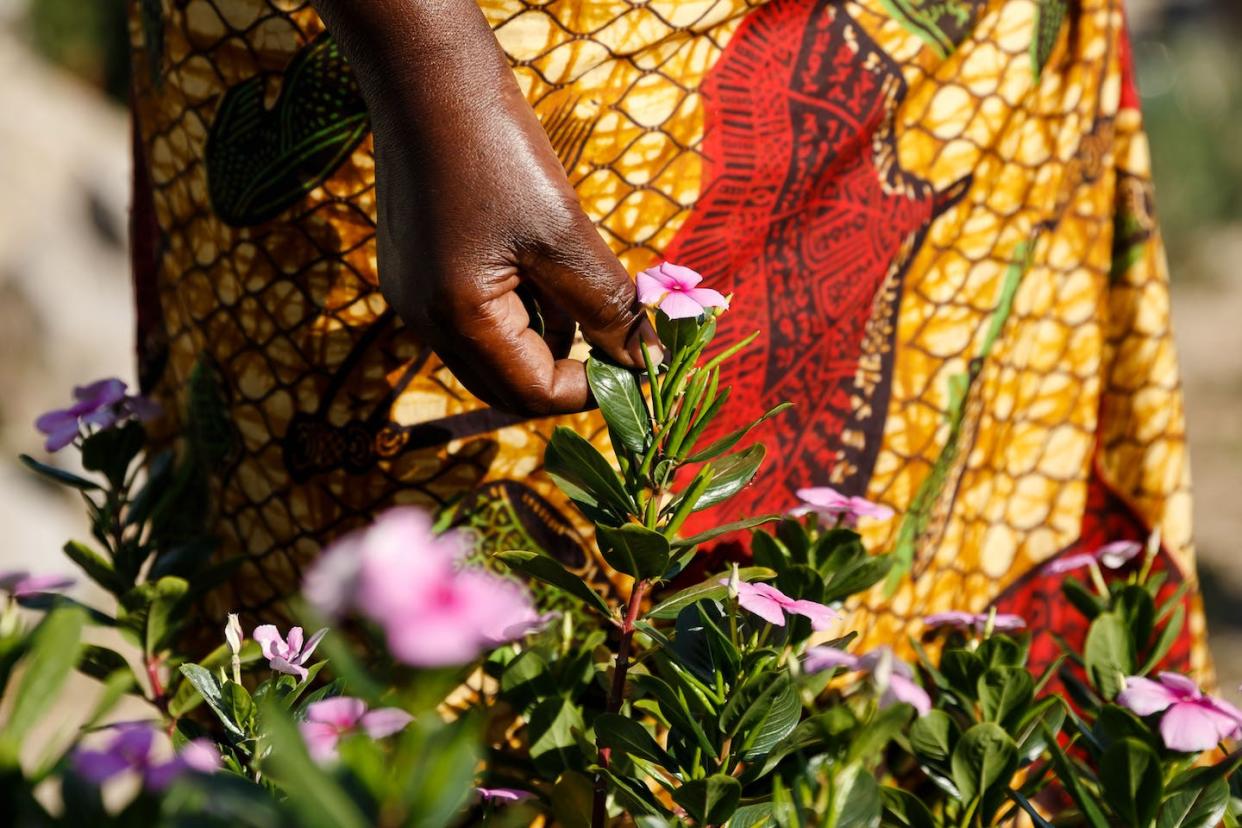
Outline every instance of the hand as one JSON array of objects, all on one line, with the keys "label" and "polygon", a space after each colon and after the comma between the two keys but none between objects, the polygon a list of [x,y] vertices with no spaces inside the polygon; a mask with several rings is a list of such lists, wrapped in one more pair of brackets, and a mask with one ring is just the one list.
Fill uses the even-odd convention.
[{"label": "hand", "polygon": [[[581,410],[589,404],[589,392],[583,364],[566,358],[577,322],[589,342],[623,365],[641,367],[640,337],[654,347],[658,341],[637,301],[633,282],[585,215],[543,130],[521,92],[491,32],[473,0],[376,0],[347,9],[345,0],[320,0],[317,5],[353,63],[371,113],[376,159],[379,277],[385,298],[470,391],[492,405],[520,413],[543,415]],[[544,335],[536,331],[518,288],[534,299],[544,321]]]}]

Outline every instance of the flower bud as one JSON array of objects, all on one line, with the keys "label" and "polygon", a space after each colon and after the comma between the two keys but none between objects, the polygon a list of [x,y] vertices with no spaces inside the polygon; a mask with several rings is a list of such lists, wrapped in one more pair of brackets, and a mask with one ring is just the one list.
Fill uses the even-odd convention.
[{"label": "flower bud", "polygon": [[732,569],[727,584],[728,596],[730,600],[736,600],[740,593],[740,576],[738,564],[736,562],[732,564]]},{"label": "flower bud", "polygon": [[237,614],[229,613],[225,631],[225,635],[228,646],[231,652],[235,655],[239,654],[242,646],[243,636],[242,628]]}]

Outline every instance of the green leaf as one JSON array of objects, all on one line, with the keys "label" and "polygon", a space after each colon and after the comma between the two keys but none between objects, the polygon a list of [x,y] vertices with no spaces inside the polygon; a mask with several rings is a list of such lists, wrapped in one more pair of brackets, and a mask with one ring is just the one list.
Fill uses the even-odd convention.
[{"label": "green leaf", "polygon": [[[657,605],[643,616],[650,619],[673,619],[687,606],[703,600],[721,600],[727,595],[727,585],[720,583],[729,577],[730,573],[726,572],[712,576],[700,583],[677,592]],[[739,578],[745,582],[770,580],[776,576],[776,572],[768,567],[757,566],[739,568]]]},{"label": "green leaf", "polygon": [[701,510],[725,501],[741,490],[755,476],[764,457],[765,449],[762,444],[757,444],[738,453],[731,455],[714,467],[714,475],[710,483],[696,504],[695,511]]},{"label": "green leaf", "polygon": [[1098,596],[1075,578],[1071,576],[1065,579],[1062,584],[1062,591],[1071,604],[1075,606],[1089,621],[1093,620],[1107,608]]},{"label": "green leaf", "polygon": [[673,549],[684,549],[705,543],[725,534],[750,529],[768,523],[780,520],[781,515],[764,515],[723,524],[687,538],[674,540],[672,544]]},{"label": "green leaf", "polygon": [[562,772],[582,767],[583,761],[575,733],[582,733],[585,728],[580,710],[571,700],[559,697],[555,697],[544,700],[534,707],[529,715],[527,724],[530,742],[529,752],[532,760],[541,772],[552,777]]},{"label": "green leaf", "polygon": [[25,454],[20,454],[18,459],[29,468],[39,474],[57,483],[84,491],[99,491],[102,487],[96,483],[56,467],[42,463]]},{"label": "green leaf", "polygon": [[271,741],[272,749],[263,764],[265,773],[279,783],[287,797],[286,802],[298,815],[297,824],[311,828],[366,828],[372,823],[358,808],[344,789],[309,757],[303,739],[284,708],[275,702],[261,707],[262,730]]},{"label": "green leaf", "polygon": [[692,454],[684,459],[686,463],[696,463],[713,459],[733,447],[753,429],[768,419],[792,407],[792,402],[782,402],[765,413],[749,425],[739,429],[713,442],[703,449]]},{"label": "green leaf", "polygon": [[642,725],[635,721],[619,714],[604,713],[595,719],[593,726],[595,731],[597,744],[602,748],[610,748],[626,755],[637,757],[669,769],[674,769],[676,765],[673,759],[655,740]]},{"label": "green leaf", "polygon": [[174,635],[184,619],[184,613],[180,612],[183,598],[189,590],[189,583],[184,579],[172,576],[166,576],[155,582],[153,594],[146,621],[146,653],[153,654],[160,652],[166,645],[168,639]]},{"label": "green leaf", "polygon": [[1026,711],[1034,696],[1033,680],[1026,669],[1018,667],[993,667],[985,672],[977,684],[978,697],[984,719],[1001,725],[1006,728]]},{"label": "green leaf", "polygon": [[833,796],[830,804],[828,825],[837,828],[879,828],[883,807],[883,801],[878,783],[873,774],[860,763],[856,762],[835,773]]},{"label": "green leaf", "polygon": [[938,828],[929,810],[922,800],[913,794],[902,789],[885,785],[881,789],[884,806],[885,825],[891,825],[897,828]]},{"label": "green leaf", "polygon": [[146,441],[146,433],[144,428],[138,421],[131,421],[121,427],[99,430],[82,441],[81,460],[85,469],[104,473],[112,484],[119,487],[125,482],[129,466],[142,449]]},{"label": "green leaf", "polygon": [[587,607],[596,610],[606,617],[612,617],[612,611],[602,597],[588,586],[581,578],[570,572],[558,562],[549,556],[540,553],[518,550],[498,552],[495,556],[513,569],[555,587],[585,603]]},{"label": "green leaf", "polygon": [[63,548],[65,555],[76,564],[96,583],[114,595],[119,596],[129,590],[133,585],[123,581],[117,574],[109,561],[85,544],[77,541],[68,541]]},{"label": "green leaf", "polygon": [[640,673],[634,676],[634,685],[654,697],[658,703],[660,711],[672,727],[675,733],[684,738],[688,734],[705,756],[713,760],[717,758],[717,751],[708,738],[699,720],[691,710],[686,700],[675,691],[672,686],[660,678],[653,675]]},{"label": "green leaf", "polygon": [[1139,671],[1139,675],[1145,675],[1158,666],[1168,653],[1180,635],[1185,619],[1185,606],[1179,603],[1163,628],[1156,642]]},{"label": "green leaf", "polygon": [[634,817],[650,816],[666,817],[670,814],[656,799],[645,785],[601,767],[593,766],[590,771],[603,776],[609,783],[615,799],[628,814]]},{"label": "green leaf", "polygon": [[1106,612],[1098,616],[1090,626],[1083,651],[1087,672],[1096,690],[1107,700],[1112,700],[1124,687],[1124,679],[1135,673],[1135,654],[1132,640],[1124,618],[1115,612]]},{"label": "green leaf", "polygon": [[739,805],[741,794],[741,784],[734,778],[724,774],[716,774],[706,778],[691,781],[684,784],[673,793],[673,800],[702,826],[723,824],[733,815]]},{"label": "green leaf", "polygon": [[1152,823],[1161,800],[1162,786],[1162,773],[1160,760],[1152,749],[1138,740],[1127,738],[1115,742],[1106,749],[1099,763],[1099,777],[1104,797],[1125,825],[1144,828]]},{"label": "green leaf", "polygon": [[628,370],[592,357],[587,360],[586,371],[589,384],[612,435],[620,441],[623,446],[636,454],[640,454],[645,451],[651,436],[651,422],[636,377]]},{"label": "green leaf", "polygon": [[1215,828],[1221,821],[1229,805],[1230,798],[1229,787],[1225,780],[1219,779],[1201,787],[1179,790],[1169,795],[1161,806],[1157,823],[1158,828]]},{"label": "green leaf", "polygon": [[749,761],[765,756],[775,745],[791,733],[800,721],[801,707],[796,691],[788,674],[766,671],[752,677],[732,694],[721,712],[720,725],[733,741],[733,750]]},{"label": "green leaf", "polygon": [[23,741],[30,731],[56,701],[79,658],[82,629],[85,623],[84,613],[74,607],[62,607],[45,616],[31,634],[28,652],[23,659],[24,668],[22,677],[13,694],[7,720],[0,728],[0,765],[15,763]]},{"label": "green leaf", "polygon": [[565,828],[590,828],[593,799],[593,784],[591,779],[581,772],[568,771],[557,779],[549,798],[556,824]]},{"label": "green leaf", "polygon": [[986,802],[997,792],[1006,788],[1018,764],[1017,747],[1012,738],[999,726],[989,721],[972,726],[964,733],[954,750],[951,759],[952,778],[960,793],[962,801],[968,803],[976,799]]},{"label": "green leaf", "polygon": [[1019,758],[1024,763],[1032,762],[1041,755],[1046,748],[1045,732],[1059,733],[1063,725],[1066,717],[1065,705],[1059,697],[1048,697],[1040,700],[1027,712],[1014,734],[1019,746]]},{"label": "green leaf", "polygon": [[1130,584],[1122,588],[1114,597],[1114,611],[1120,614],[1126,623],[1126,627],[1137,651],[1145,648],[1153,631],[1156,609],[1152,598],[1144,588],[1135,584]]},{"label": "green leaf", "polygon": [[613,525],[621,525],[629,515],[637,514],[637,507],[629,496],[615,470],[593,445],[583,437],[567,427],[558,426],[554,431],[545,452],[544,463],[545,470],[568,497],[584,508],[588,517],[606,516]]},{"label": "green leaf", "polygon": [[640,580],[659,578],[669,566],[670,546],[668,539],[662,534],[637,524],[627,524],[618,528],[598,526],[595,532],[602,556],[612,568]]},{"label": "green leaf", "polygon": [[221,688],[212,674],[207,670],[198,664],[188,663],[180,666],[180,672],[190,683],[217,716],[227,730],[239,737],[245,737],[245,733],[231,718],[231,706],[225,699]]},{"label": "green leaf", "polygon": [[975,653],[963,649],[953,648],[945,650],[942,654],[939,667],[941,672],[953,690],[961,697],[972,701],[977,699],[978,683],[986,669],[981,658]]},{"label": "green leaf", "polygon": [[[114,673],[121,672],[133,677],[132,668],[123,656],[113,650],[97,645],[87,644],[82,647],[81,657],[77,667],[80,672],[100,681],[105,681]],[[133,686],[137,687],[136,679]]]},{"label": "green leaf", "polygon": [[248,691],[243,686],[228,679],[221,688],[221,701],[231,720],[237,724],[241,730],[248,733],[253,725],[256,714],[256,709],[253,701]]},{"label": "green leaf", "polygon": [[910,730],[910,743],[917,756],[922,760],[948,765],[961,734],[958,726],[948,714],[942,710],[934,709],[915,721]]},{"label": "green leaf", "polygon": [[1110,828],[1109,823],[1102,812],[1098,803],[1094,797],[1081,783],[1080,776],[1058,743],[1054,732],[1045,727],[1044,739],[1058,779],[1064,787],[1092,828]]}]

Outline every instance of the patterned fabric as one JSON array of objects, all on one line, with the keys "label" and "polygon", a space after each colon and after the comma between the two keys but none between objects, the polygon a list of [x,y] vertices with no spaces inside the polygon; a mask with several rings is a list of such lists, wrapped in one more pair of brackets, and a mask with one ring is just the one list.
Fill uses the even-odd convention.
[{"label": "patterned fabric", "polygon": [[[1035,627],[1037,655],[1056,649],[1051,634],[1082,635],[1041,565],[1054,557],[1160,529],[1168,591],[1194,576],[1186,449],[1162,247],[1153,216],[1149,166],[1119,0],[587,0],[481,0],[481,4],[597,229],[632,272],[667,258],[702,271],[707,285],[736,295],[720,340],[764,331],[730,375],[740,421],[785,398],[797,403],[790,416],[763,429],[770,466],[728,510],[784,510],[800,485],[828,484],[894,506],[899,517],[864,529],[873,548],[895,548],[909,577],[869,595],[851,620],[867,641],[904,641],[922,614],[951,609],[1021,611]],[[608,575],[588,552],[588,530],[538,471],[546,435],[562,422],[604,444],[596,414],[528,421],[493,412],[471,397],[383,303],[375,276],[373,160],[364,106],[339,52],[307,3],[293,0],[133,0],[138,164],[135,251],[143,380],[177,411],[193,398],[210,413],[192,436],[209,441],[214,515],[229,554],[245,549],[249,560],[204,609],[214,619],[230,608],[271,616],[323,542],[394,502],[449,506],[494,547],[539,546],[586,576]],[[1192,590],[1188,628],[1173,663],[1205,672],[1202,616]]]}]

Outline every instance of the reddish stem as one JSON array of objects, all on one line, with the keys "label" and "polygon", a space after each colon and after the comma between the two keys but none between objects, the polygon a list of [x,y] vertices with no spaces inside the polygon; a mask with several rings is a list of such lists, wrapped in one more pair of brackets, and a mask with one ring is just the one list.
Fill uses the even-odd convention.
[{"label": "reddish stem", "polygon": [[152,701],[164,712],[167,713],[167,702],[165,690],[161,679],[158,670],[160,663],[160,658],[152,656],[148,658],[145,664],[147,677],[150,684],[153,697]]},{"label": "reddish stem", "polygon": [[[613,679],[606,709],[608,713],[618,713],[622,704],[625,684],[628,671],[631,643],[642,601],[649,585],[645,580],[636,582],[630,594],[625,616],[620,627],[620,637]],[[604,774],[598,774],[595,780],[595,784],[592,817],[592,828],[604,828],[607,816],[606,811],[607,782]],[[601,764],[606,769],[610,764],[610,748],[599,748]]]}]

